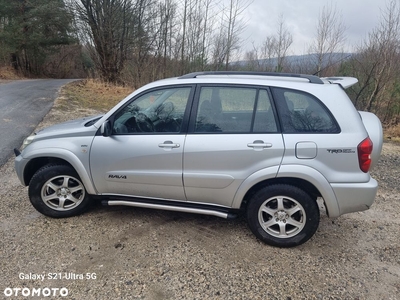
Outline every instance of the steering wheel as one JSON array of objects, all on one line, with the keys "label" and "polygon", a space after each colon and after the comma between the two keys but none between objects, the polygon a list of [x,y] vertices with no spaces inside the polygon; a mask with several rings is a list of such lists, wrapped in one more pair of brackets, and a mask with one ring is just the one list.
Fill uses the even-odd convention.
[{"label": "steering wheel", "polygon": [[149,117],[142,113],[140,113],[136,116],[136,120],[137,126],[141,132],[154,132],[155,130],[154,124],[153,123],[150,119]]},{"label": "steering wheel", "polygon": [[118,125],[117,123],[114,127],[114,132],[117,133],[122,134],[120,133],[124,134],[122,133],[128,133],[128,129],[127,128],[124,124],[120,123]]}]

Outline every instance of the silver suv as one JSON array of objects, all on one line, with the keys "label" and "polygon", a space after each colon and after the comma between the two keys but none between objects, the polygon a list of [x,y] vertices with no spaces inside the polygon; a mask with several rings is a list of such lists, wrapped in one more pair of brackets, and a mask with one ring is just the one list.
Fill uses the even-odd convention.
[{"label": "silver suv", "polygon": [[154,82],[139,89],[123,100],[105,115],[68,122],[39,131],[25,140],[22,152],[16,150],[15,168],[22,185],[29,185],[29,198],[34,207],[44,215],[57,218],[74,216],[86,210],[92,200],[99,200],[106,205],[121,205],[197,213],[229,218],[245,212],[250,228],[257,238],[270,245],[284,247],[300,245],[312,237],[318,227],[320,215],[317,199],[322,199],[329,217],[338,217],[342,214],[369,209],[377,193],[377,181],[370,177],[369,171],[378,160],[382,145],[382,128],[379,119],[371,113],[357,111],[343,89],[357,83],[356,78],[321,78],[309,75],[243,72],[200,72]]}]

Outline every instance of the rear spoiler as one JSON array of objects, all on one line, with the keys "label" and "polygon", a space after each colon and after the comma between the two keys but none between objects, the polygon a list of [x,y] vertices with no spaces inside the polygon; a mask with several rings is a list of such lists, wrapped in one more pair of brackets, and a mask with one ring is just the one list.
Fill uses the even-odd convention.
[{"label": "rear spoiler", "polygon": [[337,84],[341,85],[344,89],[348,88],[352,86],[358,82],[358,79],[353,77],[325,77],[320,79],[327,81],[332,84]]}]

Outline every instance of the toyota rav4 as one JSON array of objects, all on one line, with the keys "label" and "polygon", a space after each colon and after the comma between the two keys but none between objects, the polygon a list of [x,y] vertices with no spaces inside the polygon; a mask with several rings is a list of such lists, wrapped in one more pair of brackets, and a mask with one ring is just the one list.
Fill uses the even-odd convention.
[{"label": "toyota rav4", "polygon": [[249,72],[199,72],[151,83],[135,91],[104,115],[67,122],[36,132],[24,141],[22,153],[16,149],[15,169],[23,185],[29,185],[29,197],[33,206],[44,215],[57,218],[74,216],[85,211],[93,199],[108,205],[123,205],[204,214],[228,218],[244,212],[250,228],[257,238],[270,245],[284,247],[300,245],[310,239],[316,231],[320,220],[320,210],[316,199],[322,199],[329,217],[337,217],[343,214],[369,209],[377,193],[377,181],[370,176],[369,171],[377,162],[382,148],[382,128],[379,119],[372,113],[357,111],[343,89],[357,83],[357,79],[348,77],[322,78],[310,75]]}]

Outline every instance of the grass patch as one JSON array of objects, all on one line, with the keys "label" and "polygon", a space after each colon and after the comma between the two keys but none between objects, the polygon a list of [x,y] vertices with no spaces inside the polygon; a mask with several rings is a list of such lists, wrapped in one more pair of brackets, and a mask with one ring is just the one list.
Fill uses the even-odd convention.
[{"label": "grass patch", "polygon": [[62,104],[67,110],[69,104],[84,109],[90,109],[102,112],[106,112],[114,106],[133,91],[133,88],[112,85],[98,80],[88,79],[89,80],[84,80],[73,82],[64,87],[61,94],[69,101]]},{"label": "grass patch", "polygon": [[0,67],[0,79],[3,80],[12,80],[23,79],[23,77],[17,74],[17,72],[12,67],[6,66],[2,66],[4,67]]},{"label": "grass patch", "polygon": [[384,135],[386,140],[394,141],[396,142],[400,142],[400,124],[395,125],[397,126],[393,126],[388,128],[384,130]]}]

